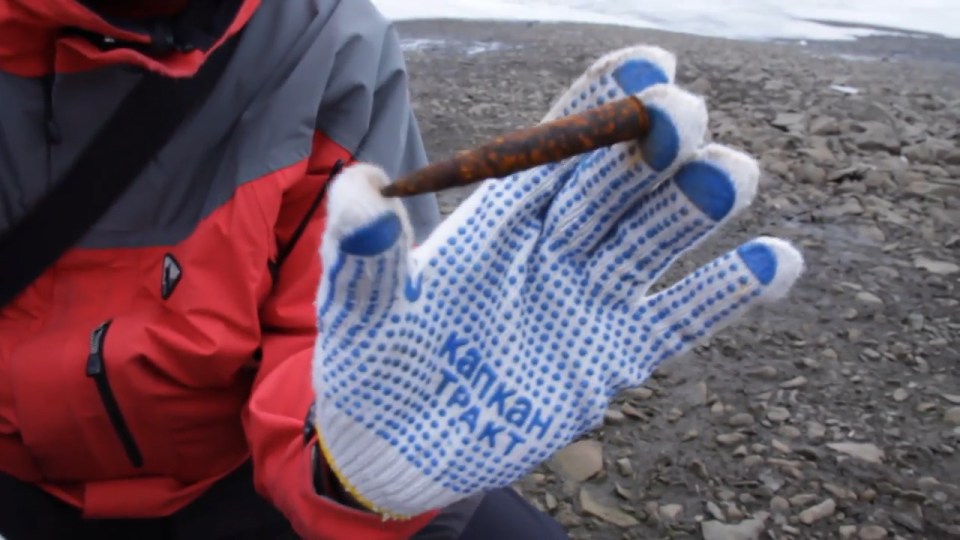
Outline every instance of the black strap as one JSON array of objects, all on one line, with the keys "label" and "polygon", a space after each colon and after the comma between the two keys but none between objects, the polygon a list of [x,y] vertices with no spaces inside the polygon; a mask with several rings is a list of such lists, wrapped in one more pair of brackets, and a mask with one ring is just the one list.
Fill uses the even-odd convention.
[{"label": "black strap", "polygon": [[279,270],[282,265],[295,248],[297,243],[325,197],[327,189],[330,184],[343,169],[344,165],[343,160],[337,160],[331,169],[327,179],[320,188],[307,211],[302,217],[297,227],[288,242],[284,246],[280,248],[276,260],[268,266],[274,280],[278,278]]},{"label": "black strap", "polygon": [[68,250],[78,242],[124,193],[159,149],[163,148],[187,114],[205,102],[231,57],[239,37],[234,36],[210,56],[197,74],[190,78],[175,79],[152,73],[145,73],[140,83],[128,94],[108,121],[96,134],[90,145],[67,172],[65,178],[33,208],[27,216],[5,232],[0,240],[0,307],[5,306],[15,298]]}]

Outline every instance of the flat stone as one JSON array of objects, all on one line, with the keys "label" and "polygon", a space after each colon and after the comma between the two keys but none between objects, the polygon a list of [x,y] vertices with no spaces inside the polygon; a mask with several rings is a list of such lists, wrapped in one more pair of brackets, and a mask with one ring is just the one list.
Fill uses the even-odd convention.
[{"label": "flat stone", "polygon": [[684,509],[682,505],[678,504],[668,504],[659,507],[659,514],[662,519],[673,521],[677,521],[682,516]]},{"label": "flat stone", "polygon": [[847,499],[856,499],[857,497],[853,491],[838,485],[830,483],[824,483],[822,488],[836,499],[844,500]]},{"label": "flat stone", "polygon": [[833,515],[836,510],[836,502],[832,499],[826,499],[820,503],[806,509],[799,514],[799,518],[802,523],[809,525]]},{"label": "flat stone", "polygon": [[896,512],[890,515],[890,517],[893,522],[913,532],[921,532],[923,529],[923,523],[915,516],[901,512]]},{"label": "flat stone", "polygon": [[938,275],[947,275],[960,272],[960,265],[950,262],[933,260],[925,257],[918,257],[913,261],[916,267]]},{"label": "flat stone", "polygon": [[573,443],[558,451],[552,460],[555,466],[563,477],[576,482],[582,482],[594,476],[603,470],[603,446],[601,442],[593,440],[581,440]]},{"label": "flat stone", "polygon": [[784,389],[793,389],[802,387],[806,385],[808,381],[805,376],[798,376],[780,384],[780,387]]},{"label": "flat stone", "polygon": [[822,210],[816,212],[817,215],[824,218],[833,219],[849,215],[860,215],[864,213],[864,209],[861,203],[855,198],[848,198],[839,204],[833,204]]},{"label": "flat stone", "polygon": [[770,504],[770,508],[775,511],[780,512],[787,512],[790,508],[790,504],[788,500],[781,496],[774,496],[771,500]]},{"label": "flat stone", "polygon": [[846,540],[853,537],[857,532],[857,525],[844,525],[839,527],[838,532],[841,539]]},{"label": "flat stone", "polygon": [[885,456],[883,450],[871,443],[839,442],[837,443],[828,443],[827,446],[833,450],[870,463],[881,463]]},{"label": "flat stone", "polygon": [[819,361],[815,359],[807,357],[801,359],[802,365],[807,368],[812,369],[819,369],[821,365]]},{"label": "flat stone", "polygon": [[944,421],[951,425],[960,425],[960,407],[951,407],[944,412]]},{"label": "flat stone", "polygon": [[771,407],[766,413],[766,417],[770,420],[774,422],[781,422],[785,421],[790,418],[791,414],[790,411],[785,408],[781,407]]},{"label": "flat stone", "polygon": [[857,535],[859,540],[882,540],[888,537],[888,532],[885,528],[878,525],[866,525],[860,529]]},{"label": "flat stone", "polygon": [[719,489],[716,494],[716,497],[721,501],[727,502],[732,500],[736,498],[736,493],[728,489]]},{"label": "flat stone", "polygon": [[805,119],[805,115],[801,113],[778,113],[771,123],[775,127],[783,129],[787,131],[796,132],[802,132],[804,129]]},{"label": "flat stone", "polygon": [[917,484],[918,488],[925,491],[936,489],[940,486],[940,482],[936,478],[929,476],[925,476],[918,479]]},{"label": "flat stone", "polygon": [[790,497],[789,501],[792,507],[802,507],[808,505],[817,499],[817,495],[810,493],[803,493]]},{"label": "flat stone", "polygon": [[916,408],[917,412],[925,413],[936,409],[938,405],[936,402],[930,401],[924,401],[917,404]]},{"label": "flat stone", "polygon": [[858,123],[858,127],[863,131],[854,135],[853,139],[859,148],[866,151],[874,151],[881,150],[891,152],[898,152],[901,146],[899,137],[895,131],[890,125],[880,122],[870,121]]},{"label": "flat stone", "polygon": [[621,408],[621,412],[626,416],[631,418],[638,419],[642,420],[646,418],[644,412],[628,403],[624,403]]},{"label": "flat stone", "polygon": [[809,128],[810,133],[814,135],[835,135],[840,134],[841,130],[839,123],[834,118],[823,116],[818,116],[811,121]]},{"label": "flat stone", "polygon": [[733,521],[742,520],[745,516],[744,512],[733,502],[725,502],[724,505],[726,509],[727,519]]},{"label": "flat stone", "polygon": [[913,490],[907,490],[899,493],[899,496],[903,499],[907,501],[911,501],[921,503],[925,502],[927,499],[927,495],[919,491]]},{"label": "flat stone", "polygon": [[807,422],[807,437],[812,440],[820,440],[824,438],[826,433],[826,427],[818,422]]},{"label": "flat stone", "polygon": [[651,389],[644,387],[637,387],[624,390],[623,393],[625,396],[631,399],[642,400],[647,400],[653,396],[653,392]]},{"label": "flat stone", "polygon": [[555,514],[555,518],[561,526],[567,529],[572,529],[583,525],[584,520],[578,515],[568,506],[561,509]]},{"label": "flat stone", "polygon": [[825,181],[827,172],[825,170],[808,161],[803,161],[796,169],[794,173],[798,181],[816,185],[821,184]]},{"label": "flat stone", "polygon": [[763,520],[759,519],[748,519],[735,524],[729,524],[713,520],[701,522],[701,533],[704,540],[759,540],[765,529],[765,524]]},{"label": "flat stone", "polygon": [[748,373],[749,376],[761,379],[772,380],[777,378],[778,372],[777,368],[769,365],[765,365]]},{"label": "flat stone", "polygon": [[711,501],[708,501],[705,506],[708,514],[716,520],[721,521],[725,521],[726,517],[723,512],[717,504]]},{"label": "flat stone", "polygon": [[755,422],[754,418],[750,413],[736,413],[727,420],[727,424],[734,427],[741,427],[752,426]]},{"label": "flat stone", "polygon": [[598,501],[590,491],[585,487],[581,487],[579,494],[580,504],[584,512],[610,523],[623,528],[634,527],[639,526],[639,521],[635,518],[617,507],[605,505]]},{"label": "flat stone", "polygon": [[776,451],[781,453],[786,454],[792,453],[792,448],[788,445],[774,438],[771,443],[772,448]]},{"label": "flat stone", "polygon": [[780,435],[789,439],[797,439],[801,437],[802,433],[799,428],[791,425],[783,425],[777,430]]},{"label": "flat stone", "polygon": [[718,444],[725,446],[731,446],[739,444],[747,440],[747,435],[737,432],[732,432],[721,434],[716,436],[716,440]]},{"label": "flat stone", "polygon": [[604,416],[604,422],[609,425],[618,425],[623,423],[627,419],[623,412],[617,409],[611,408],[605,411]]}]

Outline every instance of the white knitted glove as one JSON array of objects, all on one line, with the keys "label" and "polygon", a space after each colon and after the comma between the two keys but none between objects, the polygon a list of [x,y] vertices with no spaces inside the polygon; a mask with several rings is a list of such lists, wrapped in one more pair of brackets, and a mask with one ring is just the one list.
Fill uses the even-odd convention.
[{"label": "white knitted glove", "polygon": [[551,119],[636,92],[652,113],[652,133],[646,142],[622,144],[504,179],[487,181],[416,250],[401,201],[381,198],[377,189],[390,180],[370,164],[350,166],[330,185],[327,228],[321,253],[324,271],[317,299],[320,338],[316,344],[313,375],[317,397],[315,423],[325,456],[347,489],[370,509],[391,517],[409,516],[447,505],[478,491],[507,486],[586,431],[599,424],[611,398],[621,389],[641,385],[662,361],[681,355],[745,313],[755,304],[784,296],[802,271],[802,256],[784,240],[760,237],[718,258],[656,295],[646,293],[670,263],[752,202],[760,172],[754,159],[721,145],[702,146],[708,118],[703,100],[673,85],[674,57],[661,49],[640,47],[607,54],[574,83],[546,118]]}]

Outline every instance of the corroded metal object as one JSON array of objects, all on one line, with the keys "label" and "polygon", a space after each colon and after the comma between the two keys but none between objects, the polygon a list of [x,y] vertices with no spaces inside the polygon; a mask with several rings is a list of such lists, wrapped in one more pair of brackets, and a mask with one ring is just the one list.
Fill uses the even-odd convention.
[{"label": "corroded metal object", "polygon": [[563,160],[581,154],[618,143],[645,137],[649,129],[649,118],[642,102],[633,95],[575,114],[500,136],[481,146],[456,153],[452,158],[428,165],[381,189],[381,193],[388,197],[409,196],[467,185],[490,178],[500,178],[538,166]]}]

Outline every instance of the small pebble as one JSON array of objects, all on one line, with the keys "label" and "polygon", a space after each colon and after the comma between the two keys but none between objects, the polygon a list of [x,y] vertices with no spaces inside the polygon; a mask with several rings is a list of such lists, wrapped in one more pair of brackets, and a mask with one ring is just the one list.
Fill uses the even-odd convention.
[{"label": "small pebble", "polygon": [[781,407],[772,407],[766,412],[766,417],[770,420],[774,422],[782,422],[790,418],[791,414],[790,411],[785,408]]},{"label": "small pebble", "polygon": [[750,426],[754,424],[755,420],[751,414],[747,413],[737,413],[732,416],[727,420],[727,424],[733,427],[741,427]]},{"label": "small pebble", "polygon": [[729,433],[721,434],[716,437],[716,441],[720,444],[724,446],[730,446],[742,443],[747,440],[747,435],[738,432]]},{"label": "small pebble", "polygon": [[792,453],[792,448],[788,445],[774,438],[771,443],[772,448],[780,453],[787,454]]},{"label": "small pebble", "polygon": [[840,526],[838,531],[840,538],[845,540],[850,538],[857,533],[857,525],[844,525]]},{"label": "small pebble", "polygon": [[627,419],[623,412],[617,409],[610,408],[606,411],[604,415],[604,420],[606,424],[611,425],[618,425],[623,423]]},{"label": "small pebble", "polygon": [[836,502],[832,499],[827,499],[822,502],[806,509],[799,514],[799,518],[802,523],[809,525],[833,515],[836,510]]},{"label": "small pebble", "polygon": [[780,384],[780,387],[784,389],[793,389],[802,387],[807,384],[807,379],[803,376],[799,376],[784,382]]},{"label": "small pebble", "polygon": [[783,425],[778,429],[778,433],[782,436],[789,439],[797,439],[801,437],[802,433],[799,428],[791,425]]},{"label": "small pebble", "polygon": [[676,521],[683,513],[683,506],[676,504],[667,504],[659,507],[659,514],[661,518],[672,521]]},{"label": "small pebble", "polygon": [[779,496],[774,496],[771,500],[770,504],[770,508],[775,511],[784,512],[790,509],[790,504],[788,500],[783,497]]},{"label": "small pebble", "polygon": [[858,540],[881,540],[888,537],[888,532],[885,528],[878,525],[866,525],[859,530],[858,535]]}]

